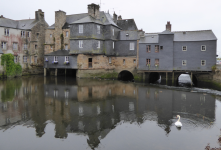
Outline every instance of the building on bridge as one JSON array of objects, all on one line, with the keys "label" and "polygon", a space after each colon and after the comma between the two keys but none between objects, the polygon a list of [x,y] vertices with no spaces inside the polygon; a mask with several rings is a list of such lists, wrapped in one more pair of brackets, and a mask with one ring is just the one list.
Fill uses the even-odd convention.
[{"label": "building on bridge", "polygon": [[[130,77],[137,73],[137,55],[138,43],[140,36],[144,32],[138,30],[135,21],[132,19],[125,19],[123,20],[121,16],[118,17],[114,12],[113,17],[110,14],[99,10],[99,5],[91,4],[88,7],[88,13],[68,15],[63,11],[60,10],[55,12],[55,24],[49,27],[46,32],[45,51],[45,64],[44,62],[45,76],[47,71],[51,72],[55,71],[55,75],[57,75],[61,72],[67,72],[64,70],[69,69],[76,70],[76,77],[100,77],[102,76],[106,78],[118,78],[118,73],[122,77],[124,76],[124,72],[131,72]],[[54,53],[59,50],[61,52]],[[68,53],[65,55],[62,54]],[[63,56],[60,56],[61,53]]]},{"label": "building on bridge", "polygon": [[170,22],[167,22],[166,29],[165,31],[157,33],[147,33],[140,39],[139,44],[139,55],[138,53],[139,61],[138,70],[146,73],[147,78],[151,77],[150,73],[155,74],[156,79],[158,79],[156,72],[165,72],[167,77],[167,73],[174,73],[178,74],[185,73],[194,73],[195,75],[201,73],[207,73],[212,71],[212,68],[216,63],[217,39],[212,30],[188,31],[171,31],[171,26]]}]

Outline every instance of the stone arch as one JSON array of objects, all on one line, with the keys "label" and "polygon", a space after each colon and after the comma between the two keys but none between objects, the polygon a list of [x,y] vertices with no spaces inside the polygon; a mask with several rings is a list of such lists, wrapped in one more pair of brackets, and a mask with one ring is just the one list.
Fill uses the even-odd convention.
[{"label": "stone arch", "polygon": [[160,79],[160,73],[156,72],[151,72],[149,75],[149,83],[154,83]]},{"label": "stone arch", "polygon": [[[179,86],[179,79],[180,75],[185,74],[189,74],[187,75],[191,76],[190,73],[180,73],[176,75],[175,78],[175,82],[176,86]],[[197,79],[196,75],[192,74],[192,80],[193,86],[197,87],[198,83],[198,79]],[[190,84],[189,86],[191,86]],[[190,78],[191,78],[191,77],[190,76]]]},{"label": "stone arch", "polygon": [[118,80],[127,81],[134,81],[134,77],[132,73],[130,71],[126,70],[121,70],[123,71],[119,72],[118,76]]}]

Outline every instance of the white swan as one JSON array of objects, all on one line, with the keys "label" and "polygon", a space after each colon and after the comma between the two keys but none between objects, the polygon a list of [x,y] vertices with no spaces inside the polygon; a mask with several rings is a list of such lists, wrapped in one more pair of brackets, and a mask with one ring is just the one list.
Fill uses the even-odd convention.
[{"label": "white swan", "polygon": [[180,116],[178,114],[176,118],[179,118],[177,122],[175,122],[175,126],[178,127],[182,127],[182,123],[180,121]]}]

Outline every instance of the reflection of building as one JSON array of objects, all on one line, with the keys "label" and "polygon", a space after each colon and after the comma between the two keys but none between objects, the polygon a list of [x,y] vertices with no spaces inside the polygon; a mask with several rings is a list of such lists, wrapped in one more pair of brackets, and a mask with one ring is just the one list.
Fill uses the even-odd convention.
[{"label": "reflection of building", "polygon": [[[36,129],[36,135],[40,137],[45,134],[46,121],[51,120],[55,125],[55,138],[67,138],[68,134],[75,133],[86,135],[90,138],[87,141],[91,148],[97,147],[102,139],[120,122],[133,122],[141,124],[147,120],[156,121],[159,127],[163,129],[168,136],[170,132],[170,128],[173,124],[175,115],[180,114],[182,118],[182,124],[194,128],[196,127],[191,124],[186,120],[192,120],[197,127],[209,127],[215,118],[215,100],[212,96],[199,93],[193,93],[181,91],[174,91],[167,89],[162,89],[157,87],[153,87],[138,85],[131,83],[124,83],[117,81],[109,80],[96,82],[96,80],[78,80],[76,81],[70,78],[63,79],[51,77],[44,80],[45,85],[43,82],[42,77],[36,78],[27,78],[16,84],[22,85],[18,89],[13,91],[15,94],[14,99],[10,102],[1,102],[0,122],[1,126],[4,125],[23,120],[32,119],[33,125]],[[17,94],[20,98],[17,103]],[[18,119],[12,121],[13,117]],[[9,115],[11,118],[7,119]],[[16,105],[17,109],[14,108]]]}]

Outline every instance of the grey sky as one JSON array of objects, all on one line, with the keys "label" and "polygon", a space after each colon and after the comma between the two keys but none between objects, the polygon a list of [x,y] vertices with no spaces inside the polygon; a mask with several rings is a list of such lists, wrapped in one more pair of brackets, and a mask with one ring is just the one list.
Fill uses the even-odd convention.
[{"label": "grey sky", "polygon": [[[101,3],[101,11],[109,11],[112,15],[114,9],[117,15],[121,14],[123,19],[128,19],[132,18],[135,19],[138,28],[141,29],[141,28],[146,32],[160,32],[165,30],[165,26],[168,20],[172,25],[172,31],[184,31],[201,30],[205,30],[212,29],[218,39],[221,37],[221,20],[219,15],[221,15],[221,0],[157,0],[102,0]],[[42,9],[45,13],[45,18],[48,24],[51,25],[54,23],[55,18],[55,11],[60,10],[65,11],[67,15],[71,14],[86,13],[87,11],[87,5],[93,3],[99,4],[100,0],[59,0],[61,1],[53,0],[39,0],[35,1],[29,0],[7,0],[7,4],[10,4],[10,6],[5,5],[1,5],[0,14],[8,18],[16,20],[25,19],[31,18],[32,20],[35,16],[35,10]],[[221,56],[221,49],[219,48],[221,45],[221,40],[218,40],[217,45],[217,52],[220,58]]]}]

